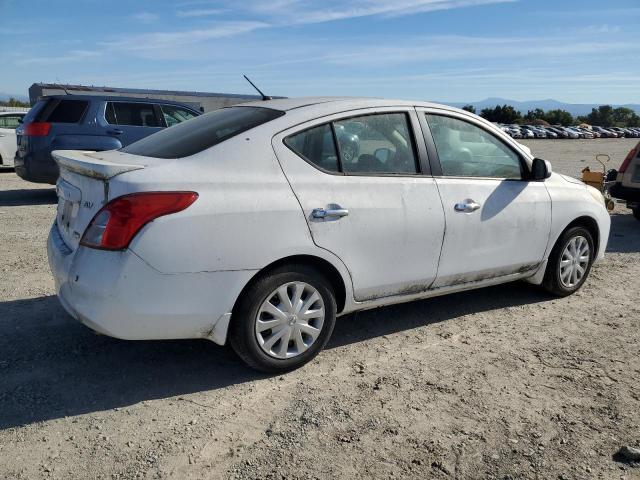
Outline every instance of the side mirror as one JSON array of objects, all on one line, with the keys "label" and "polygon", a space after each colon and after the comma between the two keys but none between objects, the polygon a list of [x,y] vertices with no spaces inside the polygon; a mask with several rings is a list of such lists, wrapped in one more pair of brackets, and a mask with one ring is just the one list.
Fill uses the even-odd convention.
[{"label": "side mirror", "polygon": [[552,167],[550,162],[546,160],[539,158],[534,158],[532,165],[532,180],[542,180],[546,179],[550,177],[552,172]]}]

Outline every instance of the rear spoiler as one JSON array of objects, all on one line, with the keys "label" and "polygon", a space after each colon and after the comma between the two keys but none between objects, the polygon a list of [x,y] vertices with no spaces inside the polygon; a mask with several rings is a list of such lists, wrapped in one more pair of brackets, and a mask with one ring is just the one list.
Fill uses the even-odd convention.
[{"label": "rear spoiler", "polygon": [[127,172],[146,168],[143,165],[139,165],[119,163],[109,161],[101,159],[89,154],[97,153],[93,151],[65,150],[57,150],[52,152],[52,156],[60,168],[86,176],[103,180],[107,180],[120,174]]}]

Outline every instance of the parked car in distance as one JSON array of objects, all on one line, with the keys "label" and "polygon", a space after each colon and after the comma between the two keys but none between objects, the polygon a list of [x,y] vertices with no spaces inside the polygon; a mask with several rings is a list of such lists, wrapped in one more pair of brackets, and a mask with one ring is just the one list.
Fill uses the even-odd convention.
[{"label": "parked car in distance", "polygon": [[592,126],[592,129],[600,134],[602,138],[617,138],[617,134],[614,133],[610,131],[599,126]]},{"label": "parked car in distance", "polygon": [[594,135],[589,131],[582,129],[578,127],[566,127],[570,130],[578,134],[579,138],[586,139],[593,139]]},{"label": "parked car in distance", "polygon": [[20,123],[26,114],[27,110],[23,112],[12,111],[10,112],[0,112],[0,167],[12,167],[14,158],[17,148],[16,128],[20,127]]},{"label": "parked car in distance", "polygon": [[68,149],[101,151],[121,148],[163,129],[200,115],[198,111],[190,107],[174,102],[142,98],[132,98],[108,96],[78,95],[57,95],[42,98],[32,108],[23,120],[23,126],[19,129],[17,140],[18,145],[15,161],[16,173],[25,180],[40,183],[56,183],[59,173],[58,167],[52,158],[51,151],[59,149]]},{"label": "parked car in distance", "polygon": [[547,128],[555,133],[558,137],[559,138],[565,139],[569,138],[569,134],[565,131],[559,128],[552,126],[551,127],[547,127]]},{"label": "parked car in distance", "polygon": [[553,139],[557,139],[558,138],[558,134],[549,128],[547,127],[543,127],[542,129],[546,134],[547,138]]},{"label": "parked car in distance", "polygon": [[[524,279],[562,297],[577,291],[586,280],[593,262],[604,256],[611,222],[600,191],[570,177],[552,173],[550,162],[537,158],[495,125],[463,110],[429,103],[394,100],[322,97],[268,100],[223,108],[149,136],[118,151],[92,152],[59,149],[53,153],[60,167],[58,212],[48,238],[48,255],[61,305],[75,318],[100,333],[124,339],[206,338],[223,345],[228,341],[243,360],[256,369],[282,373],[307,363],[324,347],[332,333],[336,316],[359,310]],[[358,144],[345,155],[341,144],[344,140]]]},{"label": "parked car in distance", "polygon": [[640,221],[640,143],[638,143],[629,153],[618,170],[615,183],[609,190],[610,196],[627,201],[627,205],[632,211],[636,219]]}]

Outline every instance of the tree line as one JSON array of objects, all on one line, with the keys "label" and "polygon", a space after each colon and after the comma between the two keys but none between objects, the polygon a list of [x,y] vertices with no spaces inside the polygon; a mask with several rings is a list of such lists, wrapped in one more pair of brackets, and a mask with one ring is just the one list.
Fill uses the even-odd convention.
[{"label": "tree line", "polygon": [[16,107],[29,108],[30,106],[29,102],[23,102],[12,97],[7,100],[0,100],[0,106],[9,107]]},{"label": "tree line", "polygon": [[[603,105],[593,109],[589,115],[574,117],[570,112],[560,109],[556,109],[545,111],[541,109],[530,110],[524,115],[512,106],[506,105],[497,105],[493,108],[483,108],[478,115],[492,122],[508,124],[542,124],[570,126],[583,123],[605,127],[640,127],[640,116],[631,109],[624,107],[613,108],[609,105]],[[472,113],[477,113],[474,105],[467,105],[462,108]]]}]

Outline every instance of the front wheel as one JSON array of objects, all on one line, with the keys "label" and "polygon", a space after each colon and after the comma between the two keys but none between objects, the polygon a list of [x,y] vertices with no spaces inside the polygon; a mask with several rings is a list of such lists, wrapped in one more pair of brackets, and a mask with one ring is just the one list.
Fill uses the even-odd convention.
[{"label": "front wheel", "polygon": [[559,296],[567,296],[578,290],[586,280],[591,268],[595,254],[593,238],[588,230],[582,227],[573,227],[564,232],[554,247],[549,258],[543,282],[543,287],[550,292]]},{"label": "front wheel", "polygon": [[314,269],[304,265],[290,265],[270,272],[257,280],[243,293],[234,310],[230,327],[229,338],[231,345],[238,355],[251,367],[261,371],[272,373],[285,372],[298,368],[313,359],[327,343],[334,328],[336,316],[336,301],[332,286],[328,280]]}]

